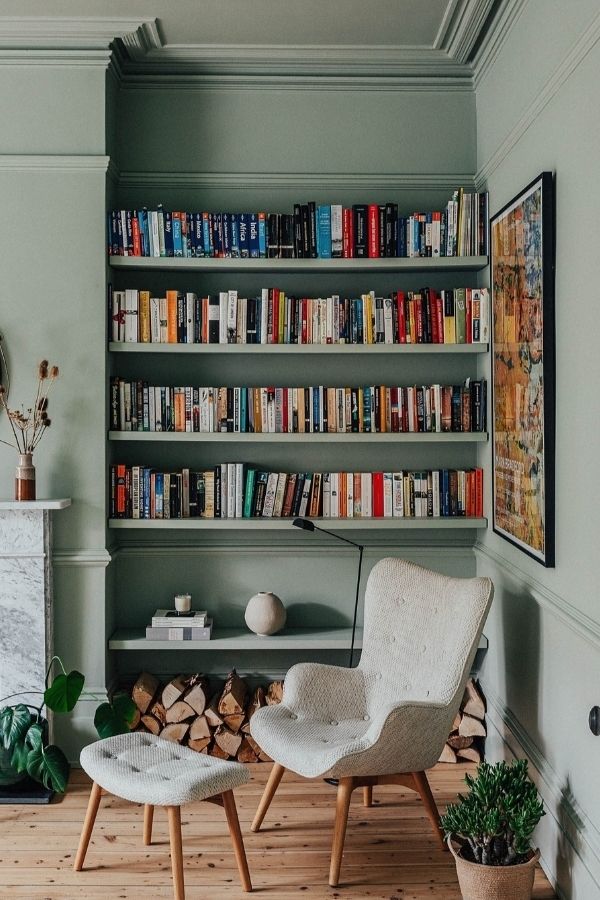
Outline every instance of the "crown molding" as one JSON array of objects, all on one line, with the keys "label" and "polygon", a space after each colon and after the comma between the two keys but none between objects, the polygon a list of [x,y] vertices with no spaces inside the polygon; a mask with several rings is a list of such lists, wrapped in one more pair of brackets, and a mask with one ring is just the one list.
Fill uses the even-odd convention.
[{"label": "crown molding", "polygon": [[112,558],[110,553],[105,549],[95,550],[76,549],[68,550],[55,550],[52,554],[52,559],[53,565],[57,567],[78,568],[82,567],[87,568],[106,568],[110,563]]},{"label": "crown molding", "polygon": [[446,51],[450,57],[458,63],[464,64],[468,62],[472,54],[474,47],[494,5],[495,0],[460,0],[454,7],[453,14],[444,34],[440,47]]},{"label": "crown molding", "polygon": [[482,82],[492,67],[513,28],[516,24],[526,6],[528,0],[504,0],[488,32],[485,36],[473,60],[474,74],[474,83],[475,89]]},{"label": "crown molding", "polygon": [[470,188],[474,186],[473,175],[464,173],[424,174],[398,173],[363,174],[353,173],[342,174],[318,173],[210,173],[162,171],[158,172],[126,171],[119,172],[111,162],[109,169],[110,176],[117,179],[120,187],[133,188],[159,188],[186,187],[192,189],[228,189],[235,190],[267,188],[272,189],[297,189],[301,191],[332,189],[397,190],[415,189],[428,190],[454,190],[459,186]]},{"label": "crown molding", "polygon": [[110,160],[109,156],[91,155],[19,155],[5,154],[0,156],[0,171],[51,171],[74,172],[88,171],[107,172]]},{"label": "crown molding", "polygon": [[162,45],[156,18],[106,17],[0,16],[0,48],[29,50],[34,49],[64,49],[95,50],[108,49],[113,40],[117,38],[121,39],[132,57],[137,58]]},{"label": "crown molding", "polygon": [[133,73],[126,67],[121,69],[121,89],[126,90],[171,90],[200,92],[209,91],[213,92],[269,90],[278,91],[321,91],[415,92],[419,91],[430,92],[448,91],[453,92],[473,92],[471,76],[447,74],[443,75],[410,74],[390,76],[344,75],[270,74],[231,74],[227,75],[201,74],[192,71],[166,74],[157,71]]},{"label": "crown molding", "polygon": [[106,70],[109,65],[111,54],[109,49],[36,49],[24,48],[20,49],[8,48],[0,45],[0,65],[10,66],[25,65],[30,67],[41,66],[79,67],[84,66],[100,67]]}]

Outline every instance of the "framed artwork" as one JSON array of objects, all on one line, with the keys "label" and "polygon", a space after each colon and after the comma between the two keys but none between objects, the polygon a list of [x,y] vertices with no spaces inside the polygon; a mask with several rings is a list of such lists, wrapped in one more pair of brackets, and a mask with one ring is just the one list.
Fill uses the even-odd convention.
[{"label": "framed artwork", "polygon": [[548,568],[554,566],[554,464],[555,442],[554,227],[554,185],[552,172],[543,172],[490,220],[493,343],[492,350],[493,434],[493,530]]}]

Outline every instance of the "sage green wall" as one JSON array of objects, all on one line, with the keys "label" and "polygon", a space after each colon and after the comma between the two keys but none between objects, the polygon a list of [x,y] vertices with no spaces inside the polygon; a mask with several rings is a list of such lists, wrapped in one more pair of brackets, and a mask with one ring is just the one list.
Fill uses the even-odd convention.
[{"label": "sage green wall", "polygon": [[[66,57],[61,64],[9,65],[4,58],[0,83],[0,113],[3,125],[0,137],[0,194],[2,201],[0,232],[3,260],[0,294],[0,328],[5,339],[11,376],[11,402],[32,403],[38,363],[45,356],[62,371],[49,403],[52,426],[35,454],[39,497],[71,496],[72,508],[54,514],[56,649],[67,663],[85,672],[89,689],[104,689],[106,664],[103,640],[105,613],[105,505],[104,484],[105,308],[104,217],[106,159],[104,91],[106,60],[94,65],[71,65]],[[0,496],[12,497],[16,453],[0,444]],[[0,416],[0,436],[8,437],[8,423]],[[87,705],[84,701],[79,714],[85,718]]]},{"label": "sage green wall", "polygon": [[[597,243],[600,188],[597,169],[599,130],[597,85],[600,77],[600,21],[597,2],[565,3],[529,0],[494,64],[477,88],[478,166],[489,187],[492,213],[543,170],[556,171],[557,231],[556,283],[557,413],[556,456],[556,568],[546,570],[490,531],[480,535],[477,551],[477,571],[493,577],[497,591],[486,629],[491,644],[481,675],[495,729],[490,745],[498,753],[505,752],[498,739],[501,733],[512,751],[530,758],[549,813],[537,833],[546,869],[557,878],[564,897],[585,900],[600,897],[600,742],[587,728],[589,708],[600,703],[600,613],[598,607],[600,583],[596,561],[600,536],[600,500],[596,471],[600,452],[598,402],[600,328],[596,295],[600,277]],[[488,472],[491,465],[491,449],[481,451]]]}]

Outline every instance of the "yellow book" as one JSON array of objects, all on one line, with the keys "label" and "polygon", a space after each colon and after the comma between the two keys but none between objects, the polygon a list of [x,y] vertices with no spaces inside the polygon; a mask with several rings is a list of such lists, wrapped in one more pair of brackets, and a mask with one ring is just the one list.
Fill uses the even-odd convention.
[{"label": "yellow book", "polygon": [[139,328],[140,342],[147,343],[151,343],[150,312],[150,291],[141,290],[139,293]]}]

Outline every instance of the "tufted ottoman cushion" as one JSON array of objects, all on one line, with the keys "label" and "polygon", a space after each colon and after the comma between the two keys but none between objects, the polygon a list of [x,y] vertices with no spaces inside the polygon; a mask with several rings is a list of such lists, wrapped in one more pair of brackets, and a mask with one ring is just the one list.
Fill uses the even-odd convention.
[{"label": "tufted ottoman cushion", "polygon": [[233,789],[249,781],[250,777],[246,768],[240,764],[216,759],[149,734],[129,733],[96,742],[84,748],[80,756],[81,766],[90,778],[110,793],[135,803],[166,806],[180,806],[193,801],[199,801]]}]

